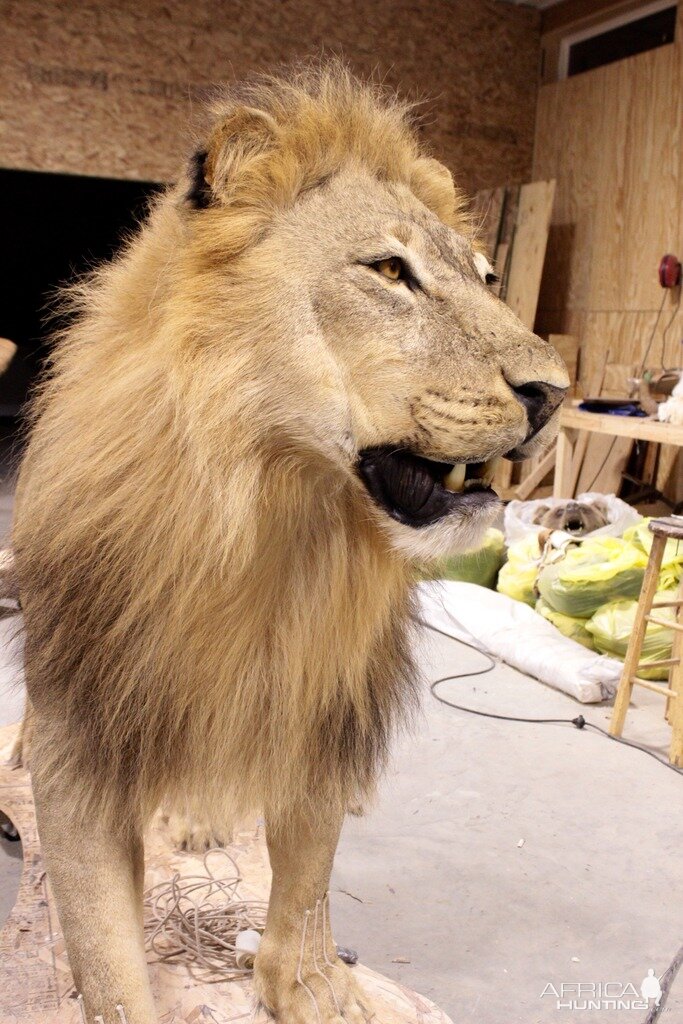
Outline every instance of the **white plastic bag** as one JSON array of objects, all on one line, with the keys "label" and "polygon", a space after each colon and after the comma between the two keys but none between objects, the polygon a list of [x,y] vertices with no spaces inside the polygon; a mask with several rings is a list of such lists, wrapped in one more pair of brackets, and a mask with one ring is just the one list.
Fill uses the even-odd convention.
[{"label": "white plastic bag", "polygon": [[683,425],[683,373],[673,390],[670,397],[658,406],[658,419],[663,422],[669,422],[676,425]]},{"label": "white plastic bag", "polygon": [[[504,528],[505,538],[507,546],[531,534],[537,534],[544,528],[532,521],[537,510],[542,505],[553,507],[559,504],[564,504],[570,499],[554,498],[546,498],[529,501],[512,500],[506,506],[504,516]],[[599,498],[607,507],[609,521],[607,525],[585,535],[592,537],[604,536],[621,537],[626,529],[640,521],[641,517],[637,511],[613,494],[606,495],[595,492],[587,492],[578,496],[576,501],[590,503]]]}]

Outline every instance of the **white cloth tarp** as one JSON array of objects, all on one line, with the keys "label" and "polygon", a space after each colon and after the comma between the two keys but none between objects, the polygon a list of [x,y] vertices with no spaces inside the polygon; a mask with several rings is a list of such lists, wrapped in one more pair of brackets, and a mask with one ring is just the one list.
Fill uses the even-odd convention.
[{"label": "white cloth tarp", "polygon": [[563,635],[549,622],[525,604],[474,584],[452,581],[437,581],[418,584],[419,613],[422,620],[466,642],[472,642],[508,664],[556,689],[563,691],[583,703],[598,702],[615,696],[623,665],[620,661],[591,651]]}]

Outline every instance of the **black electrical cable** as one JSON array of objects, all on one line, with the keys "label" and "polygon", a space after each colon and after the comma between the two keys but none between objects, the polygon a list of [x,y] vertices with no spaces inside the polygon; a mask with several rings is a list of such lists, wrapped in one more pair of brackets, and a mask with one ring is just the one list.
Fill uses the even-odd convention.
[{"label": "black electrical cable", "polygon": [[677,299],[671,316],[663,332],[662,337],[660,367],[663,372],[669,372],[674,368],[665,367],[664,363],[667,335],[675,320],[681,306],[681,292],[682,290],[679,286]]},{"label": "black electrical cable", "polygon": [[643,357],[639,371],[637,375],[640,379],[643,375],[645,366],[655,335],[661,317],[668,292],[668,289],[663,289],[662,299]]},{"label": "black electrical cable", "polygon": [[584,490],[587,492],[591,492],[598,478],[602,472],[613,450],[618,438],[615,436],[612,441],[606,454],[601,464],[589,486]]},{"label": "black electrical cable", "polygon": [[[430,690],[435,699],[440,703],[461,711],[478,716],[497,720],[529,724],[571,724],[580,729],[592,729],[611,740],[640,751],[650,756],[659,763],[683,776],[683,771],[659,757],[652,751],[636,743],[612,735],[600,727],[586,720],[582,714],[572,719],[558,719],[532,718],[502,715],[468,707],[445,699],[436,692],[436,688],[443,683],[469,677],[487,674],[496,667],[496,660],[489,652],[480,648],[475,644],[464,641],[450,633],[422,620],[422,624],[432,631],[457,642],[480,654],[488,660],[489,664],[483,669],[450,675],[436,680],[430,684]],[[681,947],[660,980],[662,994],[658,1005],[650,1010],[643,1024],[655,1024],[664,1008],[673,982],[683,961],[683,947]]]},{"label": "black electrical cable", "polygon": [[672,984],[683,962],[683,945],[679,950],[664,974],[660,977],[661,994],[660,998],[656,1004],[651,1008],[643,1024],[655,1024],[664,1010]]},{"label": "black electrical cable", "polygon": [[437,688],[444,683],[488,673],[496,667],[496,660],[490,653],[473,644],[462,640],[458,637],[427,622],[421,621],[428,629],[449,639],[458,642],[480,654],[488,660],[489,664],[484,668],[463,673],[456,673],[437,679],[430,684],[430,692],[439,703],[476,716],[497,720],[527,724],[545,724],[572,725],[576,728],[592,730],[619,744],[638,750],[651,757],[663,766],[683,776],[683,770],[669,763],[647,748],[639,744],[611,734],[600,726],[586,720],[581,714],[573,718],[533,718],[503,715],[469,707],[446,699],[437,693]]}]

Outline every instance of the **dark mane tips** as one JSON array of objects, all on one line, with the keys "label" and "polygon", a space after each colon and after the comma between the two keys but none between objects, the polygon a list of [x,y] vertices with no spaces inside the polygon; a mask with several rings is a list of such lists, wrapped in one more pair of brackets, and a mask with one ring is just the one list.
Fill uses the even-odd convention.
[{"label": "dark mane tips", "polygon": [[188,204],[195,209],[207,209],[212,203],[212,191],[205,177],[205,162],[208,154],[206,150],[202,149],[195,152],[190,161],[189,171],[190,187],[186,197]]}]

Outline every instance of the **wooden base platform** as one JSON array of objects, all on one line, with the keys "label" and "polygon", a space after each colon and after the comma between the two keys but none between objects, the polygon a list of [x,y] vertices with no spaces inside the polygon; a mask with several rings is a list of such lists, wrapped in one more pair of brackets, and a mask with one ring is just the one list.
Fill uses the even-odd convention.
[{"label": "wooden base platform", "polygon": [[[24,867],[16,904],[0,934],[0,1024],[82,1024],[63,940],[43,865],[36,827],[29,775],[22,770],[11,770],[6,764],[17,726],[0,728],[0,807],[15,824],[23,842]],[[192,977],[185,965],[151,964],[150,971],[160,1024],[261,1024],[271,1019],[264,1011],[254,1012],[254,997],[251,980],[227,983],[207,983]],[[354,969],[375,1011],[371,1024],[451,1024],[449,1018],[428,1000],[359,964]],[[235,858],[244,880],[241,891],[247,899],[266,899],[271,879],[263,830],[256,821],[237,831],[229,853]],[[146,840],[146,887],[159,883],[178,871],[184,875],[202,873],[202,857],[173,851],[162,823],[152,828]]]}]

